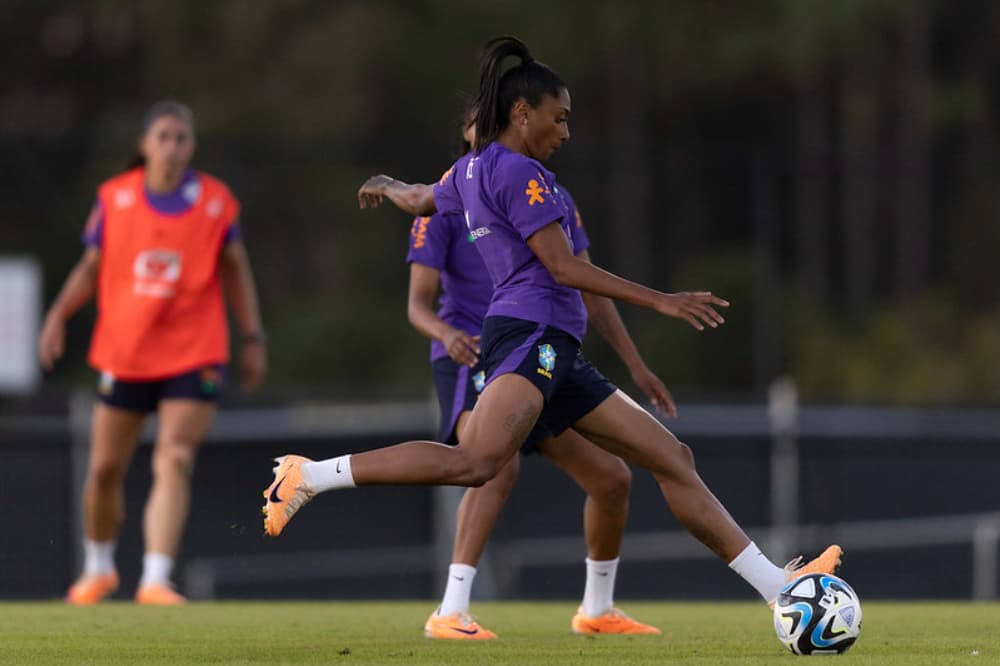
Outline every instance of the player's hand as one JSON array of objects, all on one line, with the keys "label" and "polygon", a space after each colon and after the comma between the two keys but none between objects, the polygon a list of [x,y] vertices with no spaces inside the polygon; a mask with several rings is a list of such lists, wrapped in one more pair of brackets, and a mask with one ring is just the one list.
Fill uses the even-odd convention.
[{"label": "player's hand", "polygon": [[378,207],[385,195],[386,187],[395,180],[387,175],[377,175],[367,179],[358,192],[358,202],[361,209]]},{"label": "player's hand", "polygon": [[241,384],[244,391],[251,392],[262,384],[266,376],[268,364],[266,346],[262,341],[245,341],[242,347],[240,360],[241,366]]},{"label": "player's hand", "polygon": [[457,363],[470,367],[474,367],[478,361],[480,352],[479,343],[480,336],[471,336],[462,330],[453,328],[442,338],[442,342],[448,352],[449,356]]},{"label": "player's hand", "polygon": [[631,371],[631,375],[634,382],[647,397],[654,408],[668,418],[673,418],[677,416],[676,406],[669,391],[663,382],[646,366],[642,366]]},{"label": "player's hand", "polygon": [[704,330],[704,323],[715,329],[726,321],[712,306],[728,307],[729,303],[723,299],[715,296],[710,292],[681,292],[672,294],[664,294],[656,305],[655,310],[664,315],[683,319],[700,331]]},{"label": "player's hand", "polygon": [[63,356],[65,349],[65,340],[66,334],[65,323],[61,318],[54,316],[49,316],[45,319],[38,343],[38,351],[41,364],[46,371],[51,370],[57,360]]}]

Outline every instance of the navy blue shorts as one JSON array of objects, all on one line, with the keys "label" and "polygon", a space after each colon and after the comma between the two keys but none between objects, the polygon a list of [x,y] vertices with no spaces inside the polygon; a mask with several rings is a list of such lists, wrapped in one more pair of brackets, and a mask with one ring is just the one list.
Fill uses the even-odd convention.
[{"label": "navy blue shorts", "polygon": [[[457,444],[456,424],[461,412],[473,410],[480,393],[485,387],[485,374],[481,360],[473,369],[459,364],[449,357],[443,357],[432,362],[433,377],[439,404],[440,414],[438,441],[453,445]],[[522,453],[528,454],[536,452],[538,444],[549,436],[549,432],[537,424],[521,448]]]},{"label": "navy blue shorts", "polygon": [[545,403],[537,423],[553,436],[559,435],[581,418],[593,410],[618,389],[580,354],[580,343],[572,336],[560,329],[521,319],[506,317],[489,317],[485,320],[481,341],[488,382],[503,374],[514,373],[526,378],[542,392]]},{"label": "navy blue shorts", "polygon": [[109,372],[102,372],[98,380],[97,395],[102,402],[110,406],[145,413],[156,411],[159,401],[166,399],[191,399],[210,402],[217,402],[221,395],[225,379],[225,365],[218,364],[208,366],[168,378],[150,381],[132,381],[117,379]]}]

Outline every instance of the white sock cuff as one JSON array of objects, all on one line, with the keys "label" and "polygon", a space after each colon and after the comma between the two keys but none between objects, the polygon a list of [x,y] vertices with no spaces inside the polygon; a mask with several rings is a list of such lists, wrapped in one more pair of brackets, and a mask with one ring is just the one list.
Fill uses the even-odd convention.
[{"label": "white sock cuff", "polygon": [[452,563],[449,567],[449,576],[457,576],[471,581],[471,580],[476,574],[477,568],[470,565],[459,563]]},{"label": "white sock cuff", "polygon": [[730,568],[739,573],[741,568],[745,563],[761,554],[760,550],[752,540],[741,553],[734,558],[728,565]]},{"label": "white sock cuff", "polygon": [[340,456],[320,461],[302,463],[301,469],[303,480],[312,491],[319,493],[331,490],[357,488],[351,468],[351,454]]},{"label": "white sock cuff", "polygon": [[601,570],[613,569],[617,567],[620,561],[620,557],[617,557],[611,560],[593,560],[588,557],[585,558],[585,562],[588,567],[595,567]]},{"label": "white sock cuff", "polygon": [[729,563],[729,567],[755,588],[765,601],[770,601],[774,599],[784,584],[785,575],[784,571],[769,560],[760,550],[754,542],[750,542],[740,554]]},{"label": "white sock cuff", "polygon": [[116,546],[116,541],[112,540],[103,542],[98,542],[85,538],[83,543],[84,557],[84,573],[87,575],[101,575],[115,571],[114,557]]},{"label": "white sock cuff", "polygon": [[140,582],[140,586],[145,585],[164,585],[169,584],[170,578],[174,564],[174,558],[167,554],[155,552],[146,552],[143,558],[143,571]]}]

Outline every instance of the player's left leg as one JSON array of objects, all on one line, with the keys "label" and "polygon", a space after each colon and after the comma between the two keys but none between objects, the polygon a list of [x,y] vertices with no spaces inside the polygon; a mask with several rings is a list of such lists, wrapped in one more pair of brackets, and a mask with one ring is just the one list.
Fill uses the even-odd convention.
[{"label": "player's left leg", "polygon": [[700,478],[696,470],[693,453],[656,419],[621,391],[617,391],[575,423],[574,429],[606,450],[650,471],[656,479],[672,513],[693,535],[714,552],[758,591],[765,600],[771,602],[788,579],[806,572],[833,572],[840,563],[841,549],[833,544],[821,555],[801,569],[796,568],[797,562],[790,563],[784,570],[765,557]]},{"label": "player's left leg", "polygon": [[657,628],[637,621],[614,607],[614,589],[621,544],[628,516],[628,503],[631,486],[631,472],[622,460],[598,447],[572,430],[567,430],[557,437],[547,439],[538,446],[539,452],[568,474],[587,494],[584,510],[584,528],[588,549],[586,564],[587,571],[583,603],[571,622],[574,632],[584,634],[614,633],[619,634],[660,634]]},{"label": "player's left leg", "polygon": [[159,426],[152,459],[153,483],[146,505],[144,517],[145,549],[143,572],[136,598],[140,603],[171,605],[182,604],[185,599],[170,587],[170,577],[189,511],[191,478],[197,450],[202,443],[213,420],[217,409],[214,402],[195,399],[162,399],[158,408]]}]

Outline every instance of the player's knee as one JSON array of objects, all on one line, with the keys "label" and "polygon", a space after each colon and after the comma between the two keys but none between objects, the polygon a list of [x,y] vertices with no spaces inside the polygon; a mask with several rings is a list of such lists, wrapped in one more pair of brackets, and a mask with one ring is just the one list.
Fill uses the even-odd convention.
[{"label": "player's knee", "polygon": [[668,445],[662,448],[664,455],[658,458],[650,470],[660,484],[666,483],[687,482],[697,475],[694,456],[691,448],[671,435]]},{"label": "player's knee", "polygon": [[167,440],[158,443],[154,453],[152,463],[154,475],[180,475],[187,476],[191,474],[194,465],[196,446],[192,443],[176,440]]},{"label": "player's knee", "polygon": [[91,464],[89,473],[91,482],[100,488],[107,488],[115,486],[122,483],[127,469],[127,464],[117,460],[111,459],[94,460]]},{"label": "player's knee", "polygon": [[627,465],[620,458],[615,464],[602,471],[600,483],[589,493],[593,499],[603,504],[620,504],[628,501],[631,490],[632,474]]},{"label": "player's knee", "polygon": [[503,466],[502,462],[490,456],[470,456],[468,455],[464,457],[463,465],[460,474],[460,478],[463,484],[472,487],[480,487],[496,477],[501,470]]},{"label": "player's knee", "polygon": [[695,459],[693,451],[689,446],[678,440],[675,440],[676,444],[679,449],[679,454],[686,467],[692,470],[695,470]]}]

